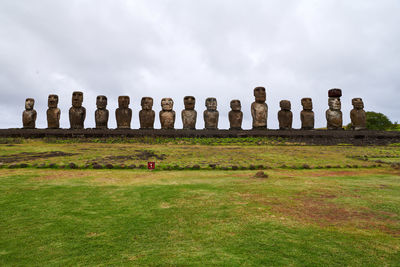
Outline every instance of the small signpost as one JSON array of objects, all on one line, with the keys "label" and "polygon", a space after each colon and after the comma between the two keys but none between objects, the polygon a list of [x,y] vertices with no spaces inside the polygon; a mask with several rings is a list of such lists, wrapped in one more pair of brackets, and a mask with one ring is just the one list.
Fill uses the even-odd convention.
[{"label": "small signpost", "polygon": [[148,162],[148,169],[150,170],[154,170],[155,168],[155,162]]}]

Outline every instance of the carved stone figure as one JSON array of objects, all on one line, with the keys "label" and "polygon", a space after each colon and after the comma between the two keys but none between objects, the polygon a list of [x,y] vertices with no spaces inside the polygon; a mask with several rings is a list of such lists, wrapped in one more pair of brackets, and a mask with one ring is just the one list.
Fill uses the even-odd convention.
[{"label": "carved stone figure", "polygon": [[278,113],[279,126],[280,130],[288,130],[292,129],[293,113],[292,115],[291,109],[291,105],[290,101],[286,100],[282,100],[281,102],[280,100],[280,105],[281,109]]},{"label": "carved stone figure", "polygon": [[251,112],[253,120],[252,127],[253,125],[253,129],[266,129],[267,127],[268,107],[266,103],[265,104],[266,98],[266,92],[264,87],[256,87],[254,90],[255,102],[252,103],[251,108]]},{"label": "carved stone figure", "polygon": [[231,110],[229,113],[230,130],[242,130],[242,127],[243,113],[241,110],[241,104],[240,100],[232,100],[230,103]]},{"label": "carved stone figure", "polygon": [[132,111],[129,107],[130,101],[130,97],[128,96],[119,96],[118,99],[118,103],[119,107],[117,108],[115,112],[117,124],[117,128],[120,129],[130,129],[132,115]]},{"label": "carved stone figure", "polygon": [[25,110],[23,111],[22,118],[23,124],[23,128],[28,129],[34,129],[37,116],[37,113],[35,109],[34,111],[34,106],[35,100],[32,98],[27,98],[25,101]]},{"label": "carved stone figure", "polygon": [[60,123],[59,125],[61,111],[60,110],[58,107],[58,102],[59,100],[58,95],[52,94],[51,93],[48,97],[48,101],[47,120],[47,124],[49,129],[56,129],[60,128]]},{"label": "carved stone figure", "polygon": [[71,129],[83,129],[84,127],[84,121],[86,117],[86,109],[82,106],[83,98],[83,93],[78,91],[74,91],[72,97],[72,106],[69,110],[69,114],[70,126]]},{"label": "carved stone figure", "polygon": [[185,108],[181,113],[182,120],[183,124],[183,129],[196,129],[197,112],[198,111],[194,110],[195,106],[195,97],[193,96],[185,96],[184,99],[184,104]]},{"label": "carved stone figure", "polygon": [[352,101],[353,108],[350,113],[351,121],[351,128],[354,130],[363,130],[367,129],[366,126],[366,113],[364,110],[364,104],[362,99],[360,98],[353,98]]},{"label": "carved stone figure", "polygon": [[312,111],[313,107],[312,100],[311,98],[303,98],[301,101],[301,103],[303,107],[303,109],[300,114],[301,121],[302,125],[301,129],[304,130],[310,130],[314,129],[314,112]]},{"label": "carved stone figure", "polygon": [[173,102],[172,98],[163,98],[161,102],[162,110],[159,114],[161,126],[162,129],[174,129],[175,117],[175,111],[173,111],[173,106],[174,102]]},{"label": "carved stone figure", "polygon": [[218,129],[218,125],[219,113],[217,110],[217,102],[216,98],[214,98],[210,97],[212,98],[207,98],[205,102],[206,109],[203,114],[205,125],[205,129],[214,129],[214,130]]},{"label": "carved stone figure", "polygon": [[154,109],[153,111],[152,109],[153,105],[153,98],[149,97],[143,97],[141,100],[141,104],[142,108],[139,112],[140,129],[154,129],[155,113]]},{"label": "carved stone figure", "polygon": [[97,109],[95,112],[95,118],[96,128],[99,129],[107,129],[108,127],[109,112],[106,108],[107,104],[107,97],[103,95],[99,95],[98,97],[97,95],[96,102]]},{"label": "carved stone figure", "polygon": [[344,128],[342,128],[343,120],[342,121],[341,103],[340,98],[342,95],[341,89],[336,89],[336,88],[328,91],[329,100],[328,101],[329,109],[326,111],[327,127],[328,130],[340,130]]}]

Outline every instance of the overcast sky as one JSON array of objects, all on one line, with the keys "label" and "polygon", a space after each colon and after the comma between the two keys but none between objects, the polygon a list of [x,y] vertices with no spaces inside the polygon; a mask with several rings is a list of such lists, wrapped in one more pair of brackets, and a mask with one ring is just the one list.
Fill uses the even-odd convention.
[{"label": "overcast sky", "polygon": [[140,99],[144,96],[153,96],[156,115],[155,128],[160,128],[158,116],[162,97],[173,97],[177,114],[175,128],[182,128],[181,113],[184,95],[196,96],[197,128],[204,128],[205,97],[216,97],[220,114],[219,129],[229,128],[228,114],[230,99],[241,99],[244,116],[243,128],[251,128],[250,104],[254,101],[253,90],[257,85],[266,87],[269,110],[268,128],[278,128],[277,114],[280,100],[285,99],[292,101],[293,127],[300,128],[301,97],[313,97],[316,127],[326,127],[325,115],[328,99],[327,91],[331,88],[343,89],[342,105],[344,124],[350,123],[351,98],[362,97],[367,111],[383,112],[393,121],[400,121],[400,0],[172,0],[37,0],[0,0],[0,128],[21,128],[25,98],[33,96],[38,116],[36,124],[38,128],[46,128],[47,94],[59,94],[62,128],[69,128],[68,114],[72,92],[78,90],[84,92],[84,105],[87,110],[86,127],[93,127],[96,95],[107,95],[110,114],[109,128],[116,128],[115,113],[118,95],[130,95],[133,113],[132,128],[139,128]]}]

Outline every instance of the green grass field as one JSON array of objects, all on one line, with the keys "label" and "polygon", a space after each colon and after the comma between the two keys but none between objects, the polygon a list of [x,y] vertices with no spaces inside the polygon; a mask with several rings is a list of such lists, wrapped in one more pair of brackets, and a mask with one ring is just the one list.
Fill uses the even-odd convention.
[{"label": "green grass field", "polygon": [[[277,145],[263,140],[241,142],[226,140],[210,140],[193,144],[186,140],[151,143],[127,142],[110,143],[33,140],[17,141],[9,140],[0,145],[0,259],[0,266],[211,266],[400,266],[400,171],[390,164],[399,161],[400,147],[309,146],[290,144]],[[254,178],[256,170],[225,170],[217,167],[263,165],[268,178]],[[156,161],[156,170],[122,169],[124,165],[144,165],[148,161]],[[111,163],[120,169],[92,169],[92,162],[102,164]],[[199,164],[202,169],[165,170],[169,166],[183,166]],[[52,163],[59,167],[71,162],[78,164],[79,169],[41,167]],[[26,169],[11,165],[27,163]],[[216,169],[209,168],[209,164],[218,164]],[[301,168],[306,163],[311,169]]]}]

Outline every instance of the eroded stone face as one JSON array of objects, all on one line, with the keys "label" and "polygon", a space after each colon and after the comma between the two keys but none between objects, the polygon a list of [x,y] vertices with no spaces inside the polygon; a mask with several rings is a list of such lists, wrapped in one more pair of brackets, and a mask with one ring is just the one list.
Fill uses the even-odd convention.
[{"label": "eroded stone face", "polygon": [[254,90],[255,102],[252,103],[251,108],[251,112],[253,120],[252,127],[253,125],[253,129],[265,129],[267,128],[268,108],[267,104],[265,103],[266,99],[266,92],[264,87],[256,87]]},{"label": "eroded stone face", "polygon": [[312,110],[313,107],[311,98],[303,98],[301,101],[301,103],[303,107],[303,109],[300,114],[301,121],[302,125],[301,129],[306,130],[310,130],[314,129],[314,113]]},{"label": "eroded stone face", "polygon": [[74,91],[72,97],[72,106],[69,111],[70,128],[73,129],[83,129],[84,127],[84,121],[86,117],[86,110],[83,106],[82,108],[83,98],[83,93],[78,91]]},{"label": "eroded stone face", "polygon": [[175,117],[175,111],[173,111],[173,106],[174,102],[173,102],[172,98],[163,98],[161,101],[162,110],[159,114],[161,126],[162,129],[174,129]]},{"label": "eroded stone face", "polygon": [[130,129],[131,127],[132,111],[129,107],[130,101],[130,97],[128,96],[119,96],[118,99],[118,103],[119,107],[115,110],[117,124],[117,128],[122,129]]},{"label": "eroded stone face", "polygon": [[192,96],[185,96],[184,99],[184,103],[185,109],[181,111],[181,116],[183,124],[183,129],[192,129],[192,130],[196,128],[197,115],[197,111],[193,109],[195,108],[195,98]]},{"label": "eroded stone face", "polygon": [[329,97],[328,103],[329,107],[330,108],[326,111],[327,127],[328,130],[339,130],[343,129],[342,126],[343,124],[341,108],[341,102],[339,97]]},{"label": "eroded stone face", "polygon": [[37,114],[35,110],[34,109],[34,104],[35,102],[33,98],[27,98],[25,101],[25,109],[22,115],[23,127],[23,128],[27,129],[31,129],[35,128],[35,124],[37,116]]},{"label": "eroded stone face", "polygon": [[142,111],[139,111],[140,129],[154,129],[155,112],[152,110],[153,102],[153,98],[149,97],[143,97],[141,100]]},{"label": "eroded stone face", "polygon": [[103,95],[99,95],[98,97],[97,95],[96,102],[97,109],[95,112],[95,118],[96,128],[99,129],[107,129],[108,127],[109,112],[106,108],[107,104],[107,97]]},{"label": "eroded stone face", "polygon": [[162,98],[161,104],[163,112],[164,111],[171,111],[173,110],[173,106],[174,102],[173,102],[172,98]]},{"label": "eroded stone face", "polygon": [[280,105],[281,109],[278,113],[279,126],[280,130],[288,130],[292,129],[292,125],[293,115],[291,111],[290,112],[291,106],[291,105],[290,101],[286,100],[282,100],[281,102],[280,100]]},{"label": "eroded stone face", "polygon": [[48,101],[47,120],[47,124],[49,129],[58,129],[59,127],[60,116],[61,112],[59,108],[58,109],[58,104],[59,100],[58,95],[50,94],[48,97]]},{"label": "eroded stone face", "polygon": [[241,130],[242,128],[243,113],[241,110],[241,104],[240,100],[232,100],[230,103],[231,110],[229,113],[230,130]]},{"label": "eroded stone face", "polygon": [[366,112],[363,110],[364,106],[363,100],[360,98],[353,98],[352,101],[353,108],[350,113],[351,121],[351,128],[354,130],[363,130],[367,129],[366,124],[367,126],[366,117]]},{"label": "eroded stone face", "polygon": [[217,102],[216,98],[211,97],[206,99],[205,104],[207,109],[205,110],[203,114],[205,125],[205,129],[218,129],[219,112],[217,110]]}]

